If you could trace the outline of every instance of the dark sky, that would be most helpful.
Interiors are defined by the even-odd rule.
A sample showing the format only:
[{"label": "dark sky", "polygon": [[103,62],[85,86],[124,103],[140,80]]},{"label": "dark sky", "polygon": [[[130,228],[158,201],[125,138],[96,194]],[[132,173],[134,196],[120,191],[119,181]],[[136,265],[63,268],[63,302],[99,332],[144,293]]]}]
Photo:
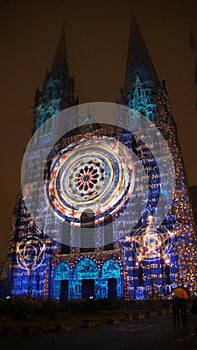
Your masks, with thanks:
[{"label": "dark sky", "polygon": [[62,0],[0,0],[0,72],[1,82],[0,86],[1,106],[1,173],[0,230],[1,234],[0,247],[0,260],[5,260],[9,235],[10,220],[20,179],[20,171],[24,147],[26,146],[30,136],[33,99],[36,86],[41,86],[47,68],[50,68],[64,21],[66,30],[67,46],[70,73],[75,76],[75,87],[81,103],[101,101],[112,102],[119,98],[120,88],[123,84],[127,53],[131,11],[134,10],[140,27],[160,80],[166,79],[173,115],[178,127],[179,140],[181,145],[187,173],[189,185],[197,185],[197,136],[197,109],[195,109],[195,97],[197,93],[197,86],[193,85],[193,80],[196,51],[189,48],[189,30],[191,26],[197,38],[197,0],[168,0],[164,1],[148,0],[91,0],[76,0],[72,1]]}]

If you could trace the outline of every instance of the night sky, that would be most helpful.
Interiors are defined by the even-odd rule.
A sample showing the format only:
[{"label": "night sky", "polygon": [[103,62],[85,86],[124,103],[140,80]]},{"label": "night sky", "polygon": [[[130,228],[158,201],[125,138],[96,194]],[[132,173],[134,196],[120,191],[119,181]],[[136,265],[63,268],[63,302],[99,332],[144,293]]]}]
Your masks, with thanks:
[{"label": "night sky", "polygon": [[1,234],[0,247],[0,260],[5,260],[6,256],[11,216],[14,206],[17,189],[20,183],[20,169],[24,150],[30,137],[32,109],[35,89],[42,84],[47,68],[50,68],[57,46],[63,24],[65,23],[68,57],[70,73],[75,76],[75,89],[81,103],[102,101],[109,102],[114,102],[119,98],[120,89],[123,85],[127,54],[129,31],[132,9],[134,11],[160,80],[166,79],[173,116],[177,124],[179,139],[182,149],[189,185],[197,185],[197,110],[195,106],[195,99],[197,95],[197,87],[194,83],[194,69],[197,50],[189,48],[189,30],[191,26],[197,39],[197,0],[169,0],[165,1],[147,0],[130,1],[126,0],[76,0],[72,1],[62,0],[24,0],[0,0],[0,72],[1,82],[0,86],[1,106],[1,173],[0,230]]}]

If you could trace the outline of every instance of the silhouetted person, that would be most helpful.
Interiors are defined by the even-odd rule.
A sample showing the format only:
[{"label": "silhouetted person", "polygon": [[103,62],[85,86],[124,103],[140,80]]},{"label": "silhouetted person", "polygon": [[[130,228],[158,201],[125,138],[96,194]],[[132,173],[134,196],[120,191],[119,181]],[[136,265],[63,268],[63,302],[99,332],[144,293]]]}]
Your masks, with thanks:
[{"label": "silhouetted person", "polygon": [[183,327],[187,327],[187,315],[186,300],[182,298],[181,298],[179,302],[180,302],[180,307],[181,315],[182,325]]},{"label": "silhouetted person", "polygon": [[172,300],[172,310],[173,318],[174,326],[178,326],[179,328],[180,322],[180,303],[178,297],[175,296]]},{"label": "silhouetted person", "polygon": [[[197,316],[197,297],[195,297],[195,299],[193,301],[191,308],[191,312],[192,314]],[[196,319],[196,329],[195,330],[197,336],[197,317]]]}]

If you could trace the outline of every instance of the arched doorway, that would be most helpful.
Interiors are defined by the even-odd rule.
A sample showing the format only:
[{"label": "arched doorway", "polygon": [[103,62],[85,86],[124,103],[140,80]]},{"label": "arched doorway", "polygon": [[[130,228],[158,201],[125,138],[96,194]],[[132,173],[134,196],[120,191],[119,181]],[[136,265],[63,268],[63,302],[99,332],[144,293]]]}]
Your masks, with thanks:
[{"label": "arched doorway", "polygon": [[102,267],[102,287],[103,285],[102,292],[102,298],[112,298],[114,299],[121,296],[121,284],[120,267],[118,263],[114,260],[110,259],[105,261]]},{"label": "arched doorway", "polygon": [[55,298],[60,300],[61,301],[68,300],[69,296],[69,288],[70,272],[70,268],[68,264],[64,262],[62,262],[56,266],[54,274],[54,294]]},{"label": "arched doorway", "polygon": [[74,277],[73,279],[75,291],[75,298],[80,298],[91,299],[96,298],[98,297],[99,289],[99,273],[97,264],[92,260],[88,258],[84,258],[79,261],[75,267],[74,272]]}]

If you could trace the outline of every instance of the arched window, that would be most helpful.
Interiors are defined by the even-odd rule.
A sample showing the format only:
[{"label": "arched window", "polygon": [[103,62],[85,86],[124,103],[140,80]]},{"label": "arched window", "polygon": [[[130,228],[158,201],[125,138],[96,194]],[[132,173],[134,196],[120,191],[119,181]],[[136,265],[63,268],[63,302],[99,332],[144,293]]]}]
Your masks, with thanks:
[{"label": "arched window", "polygon": [[81,252],[91,252],[95,250],[95,229],[94,231],[95,223],[95,218],[94,213],[92,210],[86,209],[81,215],[81,248]]},{"label": "arched window", "polygon": [[105,261],[102,267],[102,271],[101,274],[102,278],[105,282],[104,284],[106,287],[106,296],[104,297],[111,298],[118,298],[116,297],[120,296],[120,267],[118,263],[114,260],[112,259],[110,259]]},{"label": "arched window", "polygon": [[104,250],[113,250],[113,220],[111,215],[107,215],[109,216],[105,216],[104,223]]},{"label": "arched window", "polygon": [[68,300],[69,290],[70,271],[70,268],[68,264],[64,262],[60,262],[56,267],[54,273],[54,292],[55,298],[59,299],[61,301]]},{"label": "arched window", "polygon": [[97,264],[92,260],[88,258],[84,258],[79,261],[76,265],[74,271],[75,290],[79,293],[78,296],[87,299],[92,299],[96,297],[98,297],[98,282],[99,272]]},{"label": "arched window", "polygon": [[98,266],[97,266],[96,262],[95,262],[89,258],[82,258],[76,265],[74,271],[74,278],[79,279],[77,280],[88,279],[94,279],[98,278],[99,274]]},{"label": "arched window", "polygon": [[120,276],[120,268],[119,264],[115,260],[111,259],[104,261],[102,268],[102,277],[105,278],[119,278]]},{"label": "arched window", "polygon": [[65,244],[61,244],[61,254],[70,254],[70,246],[69,246]]}]

